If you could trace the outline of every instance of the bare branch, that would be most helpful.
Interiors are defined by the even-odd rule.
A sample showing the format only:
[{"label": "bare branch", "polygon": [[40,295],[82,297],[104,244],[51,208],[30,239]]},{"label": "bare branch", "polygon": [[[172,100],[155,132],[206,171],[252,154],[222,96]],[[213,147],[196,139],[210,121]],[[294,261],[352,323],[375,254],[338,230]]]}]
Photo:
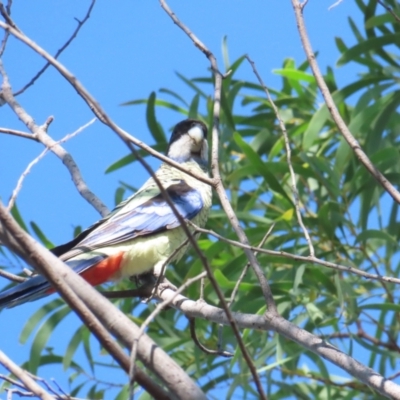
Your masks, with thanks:
[{"label": "bare branch", "polygon": [[[80,309],[82,314],[77,314],[83,319],[83,312],[88,312],[92,322],[98,319],[101,324],[97,325],[106,329],[123,342],[126,347],[131,347],[139,329],[132,321],[93,288],[85,281],[56,257],[40,245],[21,229],[0,203],[0,240],[8,247],[46,277],[52,285],[72,307],[75,310]],[[189,398],[195,400],[205,399],[204,394],[185,372],[160,348],[148,336],[143,334],[138,344],[138,356],[145,366],[157,375],[165,384],[168,389],[178,398],[183,400]],[[108,344],[112,346],[115,341],[111,339]],[[95,315],[93,319],[90,314]]]},{"label": "bare branch", "polygon": [[224,357],[228,358],[233,357],[234,354],[229,352],[220,350],[220,349],[216,350],[212,350],[205,347],[199,340],[196,333],[195,324],[196,319],[194,318],[188,317],[189,324],[191,336],[194,342],[200,350],[209,355],[215,355]]},{"label": "bare branch", "polygon": [[[215,187],[221,202],[221,204],[241,242],[245,244],[249,244],[249,242],[230,203],[223,185],[219,169],[218,150],[219,152],[219,123],[221,103],[221,91],[223,75],[219,72],[216,59],[212,52],[182,23],[170,9],[164,0],[160,0],[161,6],[168,14],[177,26],[181,28],[189,37],[192,41],[206,56],[210,60],[211,67],[215,74],[214,104],[213,109],[212,149],[211,154],[211,166],[215,183]],[[269,310],[277,313],[276,306],[268,283],[261,268],[252,252],[245,251],[246,255],[249,260],[254,271],[259,281]]]},{"label": "bare branch", "polygon": [[0,270],[0,276],[1,276],[9,280],[14,282],[21,283],[25,281],[27,279],[17,275],[15,275],[1,269]]},{"label": "bare branch", "polygon": [[145,330],[153,319],[179,294],[193,283],[206,276],[207,276],[207,272],[204,272],[193,278],[189,279],[175,291],[175,295],[172,299],[168,299],[158,304],[154,310],[150,314],[142,324],[133,341],[130,358],[130,367],[129,371],[130,383],[130,398],[134,397],[133,396],[133,385],[136,375],[135,365],[137,356],[139,341],[143,335]]},{"label": "bare branch", "polygon": [[[335,3],[328,7],[328,11],[329,11],[337,6],[341,3],[342,3],[343,0],[337,0]],[[305,6],[301,7],[304,8],[304,7]]]},{"label": "bare branch", "polygon": [[400,279],[388,276],[377,275],[368,273],[353,267],[336,264],[332,262],[322,260],[316,257],[296,255],[283,251],[268,250],[253,246],[244,244],[224,237],[211,230],[204,229],[197,226],[191,222],[192,226],[196,226],[196,231],[210,235],[215,237],[222,241],[223,241],[237,247],[266,254],[290,259],[303,262],[321,265],[326,267],[344,272],[355,274],[367,279],[400,284]]},{"label": "bare branch", "polygon": [[147,300],[148,303],[153,297],[157,291],[158,288],[165,275],[165,270],[167,266],[171,261],[179,252],[185,246],[189,243],[189,238],[188,238],[182,242],[171,254],[165,261],[162,266],[160,274],[157,278],[157,280],[152,291],[152,293]]},{"label": "bare branch", "polygon": [[[233,303],[240,286],[240,284],[244,278],[250,265],[250,263],[248,262],[242,272],[232,292],[228,305],[230,308]],[[261,241],[258,246],[259,248],[263,246],[270,235],[275,225],[273,223],[266,233]],[[257,256],[258,252],[259,251],[255,251],[253,256]]]},{"label": "bare branch", "polygon": [[[0,2],[0,13],[1,13],[7,22],[8,22],[7,17],[4,16],[5,15],[7,16],[11,14],[11,12],[12,0],[8,0],[7,2],[7,6],[5,8],[1,1]],[[0,59],[4,53],[9,35],[9,32],[6,31],[4,34],[3,40],[2,40],[0,48]]]},{"label": "bare branch", "polygon": [[37,141],[39,140],[32,134],[27,133],[20,131],[12,129],[4,128],[0,128],[0,133],[2,133],[17,136]]},{"label": "bare branch", "polygon": [[378,3],[383,7],[394,17],[397,22],[400,22],[400,18],[393,10],[393,9],[385,4],[384,3],[382,0],[377,0]]},{"label": "bare branch", "polygon": [[[24,123],[37,139],[59,157],[67,168],[71,175],[72,179],[80,194],[103,216],[107,215],[109,213],[108,209],[94,193],[92,193],[84,181],[79,169],[72,157],[68,152],[48,135],[46,131],[47,128],[53,119],[50,117],[43,126],[37,126],[33,119],[16,100],[12,93],[11,86],[1,60],[0,61],[0,73],[3,77],[2,91],[3,97],[20,120]],[[0,26],[2,23],[0,20]]]},{"label": "bare branch", "polygon": [[291,187],[294,199],[296,214],[298,222],[302,230],[308,245],[311,257],[314,257],[315,255],[314,247],[308,231],[303,222],[301,213],[300,209],[299,196],[296,185],[296,177],[293,168],[291,160],[291,149],[286,127],[282,119],[279,114],[279,111],[272,99],[268,90],[256,68],[255,64],[247,54],[246,58],[252,67],[253,71],[256,76],[266,95],[273,109],[280,126],[280,128],[284,138],[287,156],[287,160],[291,178],[292,183]]},{"label": "bare branch", "polygon": [[[92,0],[86,14],[82,20],[75,19],[78,24],[71,36],[63,46],[58,50],[54,56],[56,60],[60,55],[70,44],[77,36],[80,30],[85,23],[90,17],[91,12],[95,4],[96,0]],[[21,89],[14,93],[14,96],[17,96],[22,93],[27,89],[34,84],[37,79],[42,75],[51,64],[50,62],[47,62],[27,84]]]},{"label": "bare branch", "polygon": [[296,17],[297,25],[301,40],[308,61],[312,70],[318,86],[323,96],[328,109],[338,129],[353,151],[359,160],[369,172],[389,195],[393,198],[393,200],[400,204],[400,194],[397,190],[376,167],[370,160],[348,128],[341,116],[335,104],[319,68],[307,34],[302,11],[303,9],[302,4],[297,0],[292,0],[292,3]]},{"label": "bare branch", "polygon": [[[212,138],[211,167],[213,173],[215,188],[219,196],[222,205],[241,241],[248,243],[248,239],[242,229],[229,201],[220,176],[218,155],[219,143],[219,123],[221,103],[221,92],[223,75],[219,72],[216,59],[212,52],[179,20],[166,3],[165,0],[160,0],[160,4],[176,25],[182,29],[196,46],[204,53],[209,60],[215,77]],[[207,265],[208,278],[217,294],[222,306],[231,322],[232,329],[244,358],[252,374],[256,387],[261,399],[267,399],[260,381],[257,371],[244,343],[234,319],[231,316],[229,308],[223,295],[212,273],[211,269],[209,269],[207,260],[203,260],[203,265]],[[245,252],[260,282],[268,307],[272,311],[277,312],[275,303],[267,281],[264,276],[258,263],[252,252]]]},{"label": "bare branch", "polygon": [[[11,210],[15,203],[17,197],[22,187],[23,182],[25,178],[30,172],[33,166],[39,162],[52,148],[45,148],[40,155],[30,162],[18,180],[17,185],[13,192],[8,204],[7,209]],[[76,135],[81,132],[96,121],[96,118],[94,118],[86,124],[79,128],[74,132],[65,136],[65,137],[55,143],[53,146],[63,143],[70,139]]]},{"label": "bare branch", "polygon": [[75,77],[66,69],[64,65],[60,63],[34,42],[19,31],[10,25],[0,21],[0,27],[8,31],[18,39],[30,47],[54,66],[58,71],[71,85],[75,89],[98,119],[116,133],[126,144],[131,143],[141,148],[157,158],[195,178],[202,182],[209,184],[210,186],[214,186],[215,184],[214,180],[197,173],[190,171],[179,163],[172,160],[168,157],[158,152],[143,142],[130,135],[116,124],[106,113],[99,104]]},{"label": "bare branch", "polygon": [[39,398],[43,400],[54,400],[54,397],[47,392],[39,385],[21,368],[17,365],[10,359],[0,350],[0,363],[20,380],[28,390],[35,394]]},{"label": "bare branch", "polygon": [[[265,331],[273,331],[286,338],[299,344],[302,348],[306,349],[331,362],[362,382],[366,384],[384,396],[399,400],[400,398],[400,386],[384,377],[320,338],[298,327],[280,316],[267,311],[263,316],[233,312],[232,314],[238,326],[243,329],[247,328]],[[193,301],[181,295],[177,295],[169,304],[189,316],[195,318],[203,318],[209,321],[226,325],[230,324],[223,309],[208,304],[203,301]],[[167,289],[158,295],[163,301],[175,295],[172,290]]]}]

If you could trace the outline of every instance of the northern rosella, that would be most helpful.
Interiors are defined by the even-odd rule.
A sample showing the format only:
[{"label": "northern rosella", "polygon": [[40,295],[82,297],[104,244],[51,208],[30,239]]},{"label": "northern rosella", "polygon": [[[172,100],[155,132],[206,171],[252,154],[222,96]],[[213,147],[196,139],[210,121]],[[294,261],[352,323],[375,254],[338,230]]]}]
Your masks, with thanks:
[{"label": "northern rosella", "polygon": [[[165,263],[179,260],[188,248],[187,238],[175,214],[165,200],[156,182],[151,177],[139,191],[118,205],[110,214],[87,229],[70,242],[55,248],[51,251],[94,287],[106,282],[139,275],[151,271],[158,275]],[[210,186],[164,162],[157,171],[156,175],[182,217],[201,227],[205,225],[211,205],[212,194]],[[205,124],[197,120],[187,119],[177,124],[172,133],[167,152],[169,158],[181,164],[188,170],[207,177],[208,156],[207,129]],[[49,282],[40,274],[0,294],[0,307],[11,307],[29,301],[35,300],[54,292]],[[174,252],[179,246],[183,246],[175,255]],[[193,232],[193,227],[188,227]]]}]

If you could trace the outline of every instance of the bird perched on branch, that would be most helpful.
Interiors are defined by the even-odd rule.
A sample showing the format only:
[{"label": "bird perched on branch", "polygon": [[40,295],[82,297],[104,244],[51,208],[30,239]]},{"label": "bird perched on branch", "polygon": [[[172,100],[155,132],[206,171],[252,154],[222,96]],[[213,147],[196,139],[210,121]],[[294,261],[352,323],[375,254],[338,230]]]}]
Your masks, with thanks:
[{"label": "bird perched on branch", "polygon": [[[70,242],[55,248],[51,251],[93,286],[154,271],[158,276],[166,263],[179,260],[190,245],[177,217],[154,179],[150,178],[139,191],[118,205],[110,214],[87,229]],[[177,211],[183,219],[191,220],[194,224],[203,227],[206,222],[211,204],[212,195],[210,186],[164,162],[155,174]],[[191,171],[206,177],[208,164],[207,126],[200,121],[188,119],[177,124],[172,133],[167,151],[167,156]],[[54,292],[49,282],[40,274],[0,294],[0,308],[12,307],[25,302],[35,300]],[[188,226],[192,233],[194,227]]]}]

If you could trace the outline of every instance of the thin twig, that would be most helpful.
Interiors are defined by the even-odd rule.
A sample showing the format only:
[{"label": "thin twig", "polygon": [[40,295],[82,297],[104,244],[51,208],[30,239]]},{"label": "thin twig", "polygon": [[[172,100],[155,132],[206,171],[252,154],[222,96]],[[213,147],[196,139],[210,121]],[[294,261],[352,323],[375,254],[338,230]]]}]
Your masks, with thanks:
[{"label": "thin twig", "polygon": [[[221,203],[237,234],[242,242],[249,243],[249,242],[232,208],[223,185],[219,169],[219,161],[218,157],[219,147],[219,126],[221,103],[222,80],[224,76],[219,71],[216,58],[213,54],[197,37],[193,32],[178,19],[175,13],[170,9],[165,0],[160,0],[161,6],[177,26],[184,31],[190,39],[203,53],[209,60],[215,78],[212,135],[211,168],[213,173],[215,188],[219,196]],[[258,392],[261,399],[267,399],[262,385],[256,369],[253,362],[242,339],[238,328],[232,316],[225,299],[211,271],[207,269],[209,279],[215,291],[228,318],[231,322],[232,329],[244,358],[249,368]],[[273,299],[272,294],[267,281],[253,253],[249,251],[245,252],[258,278],[269,309],[272,312],[278,313]]]},{"label": "thin twig", "polygon": [[[91,12],[95,4],[96,0],[92,0],[84,18],[81,21],[75,18],[78,24],[76,28],[70,37],[64,45],[58,50],[54,56],[56,60],[60,55],[70,44],[77,36],[80,30],[85,23],[90,17]],[[14,93],[14,96],[17,96],[22,93],[28,88],[33,85],[38,78],[42,75],[51,64],[50,62],[47,62],[36,74],[23,88]]]},{"label": "thin twig", "polygon": [[240,248],[255,251],[269,255],[281,257],[303,262],[321,265],[333,269],[358,275],[364,278],[374,280],[400,284],[400,278],[371,274],[350,266],[346,266],[327,261],[322,260],[316,257],[307,256],[303,256],[282,251],[269,250],[245,244],[224,237],[211,230],[201,228],[190,222],[190,224],[196,227],[196,231],[213,236],[220,240]]},{"label": "thin twig", "polygon": [[324,98],[327,107],[338,129],[358,159],[388,194],[400,205],[400,193],[382,173],[378,169],[371,161],[361,147],[359,143],[352,134],[340,114],[333,100],[332,96],[319,68],[307,34],[304,20],[302,12],[303,10],[302,4],[297,0],[291,0],[295,14],[299,33],[304,50],[318,86]]},{"label": "thin twig", "polygon": [[43,400],[54,400],[54,397],[47,392],[39,385],[28,375],[26,371],[25,371],[17,365],[10,359],[0,350],[0,364],[1,364],[14,375],[24,384],[25,388],[34,393],[34,395]]},{"label": "thin twig", "polygon": [[[20,256],[25,255],[20,252],[21,247],[27,251],[29,255],[29,261],[52,285],[85,324],[118,364],[128,373],[130,367],[129,358],[121,348],[118,341],[113,339],[99,318],[89,307],[88,301],[84,302],[81,297],[79,284],[85,286],[85,293],[92,289],[89,284],[80,277],[52,254],[46,250],[43,255],[43,250],[27,233],[22,230],[0,202],[0,237],[5,244]],[[137,382],[146,390],[155,397],[165,400],[170,399],[164,390],[157,384],[153,380],[149,375],[138,368],[136,372]],[[78,280],[78,285],[72,286],[68,280],[68,276],[75,282],[74,279]],[[118,311],[113,307],[113,315]],[[63,274],[56,268],[62,268]],[[103,316],[106,307],[103,304]],[[95,297],[97,292],[93,289]],[[98,299],[102,300],[101,295]]]},{"label": "thin twig", "polygon": [[286,149],[287,157],[287,161],[290,173],[291,179],[291,189],[293,194],[294,200],[297,219],[308,245],[311,258],[315,256],[314,247],[310,236],[308,231],[303,222],[300,207],[299,195],[296,184],[296,178],[292,164],[291,159],[291,149],[286,127],[281,117],[280,116],[279,111],[271,97],[268,89],[264,83],[261,77],[256,68],[255,64],[247,54],[246,57],[252,68],[254,73],[259,81],[274,111],[276,117],[279,123],[280,128],[284,139]]},{"label": "thin twig", "polygon": [[378,3],[383,7],[394,17],[397,22],[400,22],[400,17],[396,14],[395,13],[392,8],[383,3],[383,1],[381,0],[377,0]]},{"label": "thin twig", "polygon": [[161,269],[160,273],[155,284],[151,294],[145,302],[149,302],[155,295],[161,282],[164,277],[165,273],[165,270],[167,266],[171,261],[183,248],[185,246],[189,244],[189,238],[188,238],[182,242],[171,254],[165,261],[162,266]]},{"label": "thin twig", "polygon": [[158,304],[154,310],[150,314],[141,325],[139,331],[134,339],[131,351],[130,362],[129,378],[130,386],[130,398],[134,397],[133,396],[133,385],[135,378],[136,373],[135,368],[135,364],[137,355],[138,343],[145,330],[153,319],[167,306],[172,302],[174,298],[193,283],[207,276],[207,272],[203,272],[195,277],[189,279],[174,292],[175,294],[172,298],[165,300]]},{"label": "thin twig", "polygon": [[[250,263],[248,262],[242,272],[233,290],[229,300],[228,302],[228,306],[231,307],[233,303],[240,286],[240,285],[246,274],[249,267],[250,267]],[[259,249],[263,246],[270,235],[273,229],[274,229],[275,223],[273,223],[268,230],[262,239],[258,246]],[[253,256],[257,256],[258,252],[259,251],[255,251]]]},{"label": "thin twig", "polygon": [[0,128],[0,133],[2,133],[17,136],[36,141],[38,141],[38,140],[35,136],[35,135],[12,129],[6,128]]},{"label": "thin twig", "polygon": [[[238,279],[232,292],[229,300],[227,304],[230,309],[234,301],[238,291],[241,283],[246,275],[248,270],[250,267],[250,262],[247,262],[241,274]],[[218,340],[217,347],[221,350],[223,346],[222,347],[223,334],[222,336],[223,330],[223,325],[219,323],[218,330]],[[271,225],[271,226],[268,230],[259,244],[258,247],[260,247],[264,245],[267,239],[271,233],[275,225],[275,223]],[[258,252],[256,251],[253,255],[257,256]]]},{"label": "thin twig", "polygon": [[[9,201],[7,208],[10,211],[14,205],[17,197],[22,187],[23,182],[25,178],[30,172],[33,166],[39,162],[50,150],[51,152],[51,147],[49,148],[45,148],[40,155],[30,162],[24,171],[19,178],[16,186]],[[75,136],[81,132],[96,121],[96,118],[93,119],[84,125],[79,128],[74,132],[70,134],[68,134],[63,138],[53,144],[52,147],[60,144],[65,142]]]},{"label": "thin twig", "polygon": [[43,57],[66,79],[82,98],[91,110],[103,124],[107,125],[111,129],[119,136],[124,143],[131,143],[139,147],[155,157],[183,172],[211,186],[215,185],[215,180],[196,172],[188,170],[186,167],[155,150],[143,142],[137,139],[129,134],[121,128],[112,120],[95,99],[71,73],[66,69],[64,65],[60,63],[53,57],[29,38],[23,34],[17,29],[10,25],[0,21],[0,27],[11,32],[11,34],[34,50],[37,53]]},{"label": "thin twig", "polygon": [[369,394],[365,397],[369,397],[370,392],[368,387],[361,383],[356,381],[350,381],[342,383],[336,382],[329,379],[324,378],[315,374],[311,372],[303,372],[299,369],[294,370],[281,367],[280,366],[279,370],[286,375],[299,377],[311,379],[324,383],[325,386],[329,385],[330,386],[334,386],[340,388],[349,388],[364,393]]},{"label": "thin twig", "polygon": [[328,7],[328,11],[329,11],[337,6],[341,3],[342,3],[343,0],[337,0],[335,3]]},{"label": "thin twig", "polygon": [[[3,39],[1,43],[0,50],[0,59],[4,53],[9,35],[9,31],[5,31]],[[4,7],[1,1],[0,2],[0,6],[1,12],[3,15],[3,12],[8,15],[12,13],[11,12],[12,0],[8,0],[6,8],[4,10]],[[5,17],[6,21],[8,20]]]},{"label": "thin twig", "polygon": [[11,378],[10,377],[3,374],[0,374],[0,379],[1,379],[15,386],[17,386],[23,389],[27,389],[26,388],[24,385],[17,381]]},{"label": "thin twig", "polygon": [[204,300],[204,296],[205,282],[205,278],[200,281],[200,293],[199,298],[200,300]]},{"label": "thin twig", "polygon": [[[213,110],[212,148],[211,155],[211,166],[215,183],[215,188],[220,199],[221,204],[241,242],[249,245],[248,239],[243,230],[227,196],[226,190],[223,185],[219,168],[219,159],[218,155],[219,149],[219,120],[221,105],[221,98],[222,80],[224,76],[220,73],[215,73],[214,103]],[[160,0],[161,6],[168,14],[177,26],[185,32],[193,42],[206,56],[209,60],[213,71],[219,71],[216,59],[212,52],[180,21],[167,5],[164,0]],[[244,251],[250,262],[253,269],[258,279],[268,307],[271,312],[277,312],[276,306],[268,283],[261,268],[252,252]],[[256,386],[262,391],[261,385]]]},{"label": "thin twig", "polygon": [[[359,362],[347,354],[316,336],[286,320],[285,318],[268,312],[263,315],[248,314],[233,312],[233,315],[238,325],[242,328],[256,329],[264,331],[273,331],[286,338],[297,343],[305,349],[332,363],[345,371],[349,374],[372,388],[383,395],[390,398],[396,399],[400,399],[400,385],[397,384],[385,378],[375,371]],[[229,326],[230,323],[223,309],[208,304],[203,301],[199,303],[181,295],[177,295],[170,305],[184,313],[187,316],[191,316],[197,318],[202,318],[217,323],[222,323]],[[159,296],[165,300],[173,296],[175,292],[166,288]]]},{"label": "thin twig", "polygon": [[[215,350],[209,349],[204,346],[199,340],[197,336],[196,331],[195,323],[196,319],[191,317],[187,317],[189,322],[190,331],[191,337],[192,338],[194,342],[200,350],[209,355],[213,355],[220,356],[228,358],[233,357],[234,354],[227,351],[223,351],[218,345],[217,348],[219,349]],[[218,344],[220,343],[218,340]]]},{"label": "thin twig", "polygon": [[15,282],[20,283],[24,282],[27,278],[26,278],[16,275],[10,273],[1,269],[0,270],[0,276],[1,276],[11,281]]},{"label": "thin twig", "polygon": [[302,12],[303,10],[307,4],[308,2],[308,0],[303,0],[303,1],[300,5]]},{"label": "thin twig", "polygon": [[[39,141],[52,151],[55,155],[59,157],[67,168],[76,187],[81,196],[93,206],[102,216],[106,216],[109,212],[108,208],[104,205],[98,197],[89,189],[84,180],[77,165],[71,155],[61,146],[54,141],[47,133],[47,129],[53,118],[49,117],[43,126],[38,126],[33,119],[17,101],[13,95],[10,83],[0,58],[0,73],[3,77],[2,90],[2,94],[4,99],[18,117],[28,128]],[[11,27],[9,27],[19,34],[22,34],[17,30]],[[0,26],[4,23],[0,20]]]}]

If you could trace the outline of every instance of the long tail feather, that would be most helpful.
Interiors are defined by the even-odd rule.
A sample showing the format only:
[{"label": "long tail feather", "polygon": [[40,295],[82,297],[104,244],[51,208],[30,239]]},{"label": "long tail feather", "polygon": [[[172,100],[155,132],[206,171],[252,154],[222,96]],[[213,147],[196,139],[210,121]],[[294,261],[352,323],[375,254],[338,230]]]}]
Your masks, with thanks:
[{"label": "long tail feather", "polygon": [[[0,293],[0,308],[10,308],[30,301],[34,301],[46,296],[54,292],[54,290],[46,279],[46,278],[40,275],[37,275],[5,291]],[[107,257],[104,255],[97,255],[88,259],[67,261],[66,263],[79,274],[84,274],[92,267],[104,260]]]}]

